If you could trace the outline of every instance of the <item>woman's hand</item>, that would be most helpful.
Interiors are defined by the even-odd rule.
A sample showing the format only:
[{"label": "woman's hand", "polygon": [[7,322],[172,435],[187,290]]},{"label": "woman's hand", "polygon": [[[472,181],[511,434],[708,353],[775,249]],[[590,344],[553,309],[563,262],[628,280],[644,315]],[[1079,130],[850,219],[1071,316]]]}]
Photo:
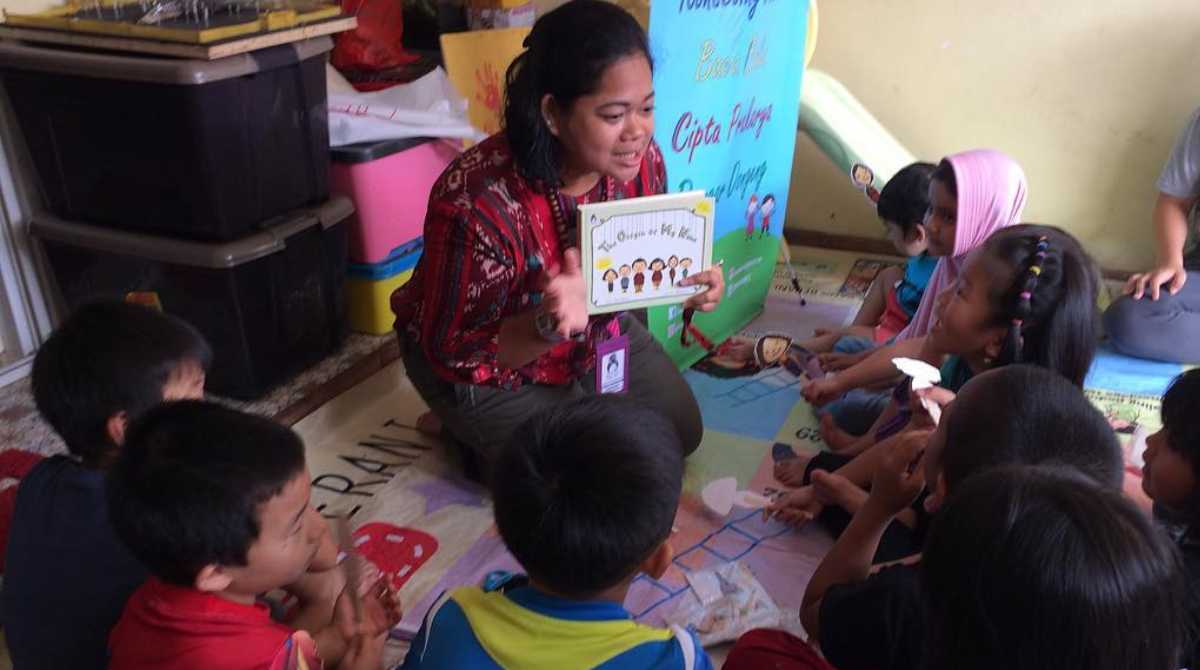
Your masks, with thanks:
[{"label": "woman's hand", "polygon": [[587,328],[588,318],[586,303],[586,288],[581,266],[581,259],[579,249],[573,247],[564,250],[562,266],[556,271],[547,270],[542,283],[542,296],[541,309],[552,317],[556,323],[555,332],[565,339],[583,331]]},{"label": "woman's hand", "polygon": [[689,276],[678,283],[679,286],[697,286],[702,285],[707,286],[706,290],[697,293],[690,297],[682,306],[686,309],[693,309],[703,312],[710,312],[716,309],[723,296],[725,284],[722,265],[714,265],[708,269],[693,275]]},{"label": "woman's hand", "polygon": [[1169,294],[1174,295],[1180,291],[1187,280],[1187,273],[1182,265],[1164,265],[1143,273],[1133,274],[1124,286],[1123,294],[1131,295],[1136,300],[1141,299],[1148,288],[1151,300],[1159,300],[1162,286],[1166,285]]}]

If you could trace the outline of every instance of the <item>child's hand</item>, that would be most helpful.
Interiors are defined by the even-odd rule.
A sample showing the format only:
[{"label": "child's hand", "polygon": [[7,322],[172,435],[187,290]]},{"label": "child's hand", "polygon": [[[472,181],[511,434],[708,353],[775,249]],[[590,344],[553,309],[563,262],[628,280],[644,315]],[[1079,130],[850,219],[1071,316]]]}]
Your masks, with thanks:
[{"label": "child's hand", "polygon": [[930,429],[935,428],[937,424],[922,401],[922,397],[929,400],[942,409],[943,416],[945,408],[955,399],[956,394],[950,390],[935,386],[930,388],[915,390],[910,393],[909,402],[912,415],[910,426],[916,429]]},{"label": "child's hand", "polygon": [[388,577],[381,575],[376,568],[372,573],[379,577],[368,585],[365,581],[360,590],[365,603],[367,599],[374,599],[382,609],[386,618],[388,630],[392,628],[401,622],[403,614],[399,596],[392,588]]},{"label": "child's hand", "polygon": [[841,396],[844,392],[839,383],[836,377],[827,377],[825,378],[812,381],[803,387],[802,394],[806,401],[817,407],[826,405]]},{"label": "child's hand", "polygon": [[361,608],[362,620],[356,620],[354,597],[350,591],[352,586],[348,585],[336,602],[333,620],[347,642],[352,641],[356,636],[365,634],[371,636],[387,632],[401,620],[400,604],[398,598],[392,591],[385,578],[380,578],[365,589],[360,584],[358,597]]},{"label": "child's hand", "polygon": [[924,471],[920,464],[920,460],[932,431],[926,430],[913,430],[904,433],[882,459],[874,474],[870,494],[864,507],[882,516],[891,518],[912,504],[920,494],[924,487]]},{"label": "child's hand", "polygon": [[826,352],[818,355],[818,360],[823,370],[828,371],[839,371],[850,367],[865,359],[870,352],[866,352],[861,354],[851,354],[836,352]]},{"label": "child's hand", "polygon": [[351,639],[347,650],[341,661],[336,667],[340,670],[381,670],[383,665],[382,655],[387,639],[387,632],[374,635],[360,634]]},{"label": "child's hand", "polygon": [[813,486],[809,485],[790,491],[778,498],[763,511],[767,518],[774,518],[794,526],[801,526],[816,518],[825,506],[817,497]]},{"label": "child's hand", "polygon": [[1136,300],[1141,299],[1149,288],[1151,300],[1159,300],[1161,289],[1165,283],[1169,294],[1174,295],[1178,293],[1187,282],[1187,273],[1182,265],[1165,265],[1153,269],[1147,272],[1132,275],[1124,286],[1123,293],[1131,296]]}]

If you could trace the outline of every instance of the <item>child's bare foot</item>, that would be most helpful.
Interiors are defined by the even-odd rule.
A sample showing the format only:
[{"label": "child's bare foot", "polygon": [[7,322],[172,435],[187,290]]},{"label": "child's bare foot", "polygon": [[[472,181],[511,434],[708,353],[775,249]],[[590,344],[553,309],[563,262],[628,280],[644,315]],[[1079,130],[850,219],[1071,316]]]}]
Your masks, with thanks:
[{"label": "child's bare foot", "polygon": [[774,466],[773,474],[776,480],[785,485],[796,487],[804,485],[804,474],[813,454],[806,452],[799,452],[796,457],[787,459],[777,462]]},{"label": "child's bare foot", "polygon": [[786,524],[798,527],[802,526],[816,518],[823,509],[823,505],[816,495],[812,486],[805,486],[788,492],[774,501],[764,512],[767,518],[775,518]]},{"label": "child's bare foot", "polygon": [[849,447],[858,441],[858,438],[843,430],[837,426],[832,416],[829,413],[822,415],[820,422],[820,436],[828,448],[833,451],[840,451]]},{"label": "child's bare foot", "polygon": [[439,417],[431,411],[421,415],[417,420],[416,427],[419,432],[433,436],[440,436],[443,426]]}]

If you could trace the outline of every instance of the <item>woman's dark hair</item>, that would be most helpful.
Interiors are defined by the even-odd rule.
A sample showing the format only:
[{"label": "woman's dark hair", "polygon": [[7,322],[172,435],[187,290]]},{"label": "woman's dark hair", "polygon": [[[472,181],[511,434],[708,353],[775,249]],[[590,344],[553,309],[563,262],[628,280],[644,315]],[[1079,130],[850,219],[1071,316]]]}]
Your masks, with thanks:
[{"label": "woman's dark hair", "polygon": [[953,197],[957,198],[957,185],[956,178],[953,166],[948,160],[943,159],[933,171],[931,176],[932,180],[942,183],[943,185]]},{"label": "woman's dark hair", "polygon": [[1124,462],[1122,450],[1114,432],[1106,419],[1079,388],[1052,370],[1030,365],[1012,365],[983,372],[968,382],[956,397],[952,409],[943,420],[947,444],[941,457],[941,471],[948,491],[953,493],[961,483],[977,473],[1008,465],[1053,465],[1073,468],[1110,490],[1119,491],[1123,482]]},{"label": "woman's dark hair", "polygon": [[931,528],[921,563],[922,592],[928,612],[925,670],[1057,670],[1068,668],[1099,670],[1176,670],[1185,634],[1183,600],[1187,588],[1174,547],[1157,527],[1119,492],[1102,488],[1072,469],[1020,466],[992,470],[970,478],[954,493]]},{"label": "woman's dark hair", "polygon": [[930,206],[929,188],[932,175],[936,168],[933,164],[924,162],[915,162],[901,169],[883,186],[876,205],[878,218],[898,225],[906,236],[910,235],[915,226],[921,225]]},{"label": "woman's dark hair", "polygon": [[990,297],[998,324],[1007,325],[1008,333],[996,364],[1028,363],[1054,370],[1081,388],[1094,356],[1098,336],[1099,314],[1097,302],[1100,279],[1098,267],[1073,236],[1057,227],[1032,224],[1021,224],[999,230],[985,242],[982,255],[984,262],[990,263],[989,274],[999,280],[993,283]]},{"label": "woman's dark hair", "polygon": [[548,128],[542,114],[541,101],[549,93],[561,109],[568,109],[578,98],[594,91],[607,67],[626,56],[641,54],[653,65],[646,33],[634,17],[619,7],[603,0],[572,0],[538,19],[524,43],[526,50],[516,58],[507,70],[504,109],[504,130],[518,169],[529,179],[553,186],[560,184],[562,146]]}]

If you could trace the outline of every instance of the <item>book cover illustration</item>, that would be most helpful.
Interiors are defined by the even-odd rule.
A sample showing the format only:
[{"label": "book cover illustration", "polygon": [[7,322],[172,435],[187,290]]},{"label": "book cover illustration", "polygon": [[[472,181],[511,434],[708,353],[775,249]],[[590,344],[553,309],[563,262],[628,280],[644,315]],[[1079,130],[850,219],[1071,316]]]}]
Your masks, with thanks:
[{"label": "book cover illustration", "polygon": [[583,205],[579,208],[584,274],[587,285],[588,313],[597,314],[684,302],[703,287],[679,285],[682,280],[712,266],[712,258],[715,205],[701,190],[683,193],[636,198]]}]

